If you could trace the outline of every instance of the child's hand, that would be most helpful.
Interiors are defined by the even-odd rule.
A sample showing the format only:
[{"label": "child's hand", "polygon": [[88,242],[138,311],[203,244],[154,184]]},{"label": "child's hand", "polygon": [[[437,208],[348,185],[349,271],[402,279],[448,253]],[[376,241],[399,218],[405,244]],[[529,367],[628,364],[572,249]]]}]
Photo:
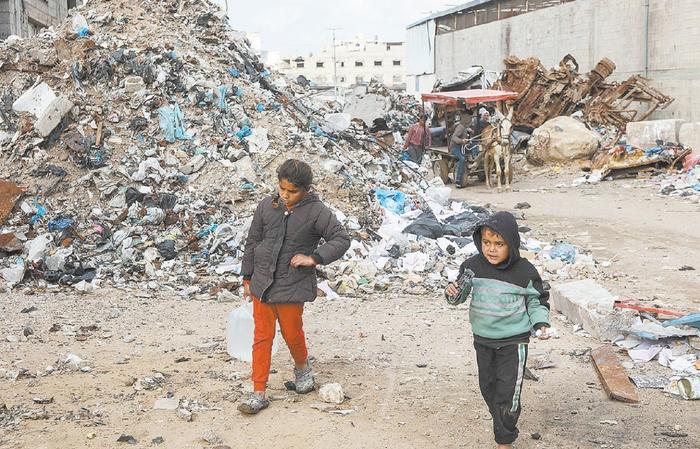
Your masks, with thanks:
[{"label": "child's hand", "polygon": [[548,332],[549,327],[545,326],[540,326],[537,330],[535,335],[536,335],[538,339],[543,340],[547,340],[551,338],[552,334]]},{"label": "child's hand", "polygon": [[294,268],[303,267],[316,267],[316,261],[310,256],[302,254],[297,254],[291,258],[290,266]]},{"label": "child's hand", "polygon": [[246,300],[250,301],[252,300],[252,296],[250,290],[249,282],[244,282],[243,285],[243,299]]},{"label": "child's hand", "polygon": [[458,286],[454,283],[449,283],[445,291],[445,293],[448,297],[452,297],[458,294],[459,293]]}]

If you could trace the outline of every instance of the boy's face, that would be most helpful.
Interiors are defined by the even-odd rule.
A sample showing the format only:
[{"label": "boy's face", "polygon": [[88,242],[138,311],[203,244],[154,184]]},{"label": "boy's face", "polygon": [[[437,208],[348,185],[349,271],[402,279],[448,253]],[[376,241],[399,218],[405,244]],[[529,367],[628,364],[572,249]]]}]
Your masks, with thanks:
[{"label": "boy's face", "polygon": [[291,208],[296,204],[302,199],[303,199],[307,192],[303,189],[295,184],[292,183],[286,179],[281,179],[278,184],[278,188],[280,197],[284,203],[287,208]]},{"label": "boy's face", "polygon": [[497,265],[507,260],[509,253],[509,248],[507,243],[501,235],[487,228],[482,228],[481,232],[482,248],[483,255],[484,255],[490,264]]}]

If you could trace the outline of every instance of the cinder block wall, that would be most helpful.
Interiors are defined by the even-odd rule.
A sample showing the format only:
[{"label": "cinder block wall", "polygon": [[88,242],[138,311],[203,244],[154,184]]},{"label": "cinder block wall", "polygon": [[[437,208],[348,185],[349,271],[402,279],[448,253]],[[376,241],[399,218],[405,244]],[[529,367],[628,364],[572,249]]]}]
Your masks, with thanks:
[{"label": "cinder block wall", "polygon": [[[488,69],[503,70],[503,58],[512,55],[522,58],[536,55],[546,67],[556,66],[563,56],[570,52],[577,60],[583,73],[589,70],[603,57],[611,58],[618,66],[611,79],[627,79],[631,74],[645,74],[645,0],[580,0],[476,27],[436,36],[436,70],[438,78],[450,78],[460,70],[475,65],[481,65]],[[653,118],[677,118],[700,122],[700,53],[700,0],[650,0],[648,76],[653,80],[653,85],[677,100],[667,109],[656,113]]]}]

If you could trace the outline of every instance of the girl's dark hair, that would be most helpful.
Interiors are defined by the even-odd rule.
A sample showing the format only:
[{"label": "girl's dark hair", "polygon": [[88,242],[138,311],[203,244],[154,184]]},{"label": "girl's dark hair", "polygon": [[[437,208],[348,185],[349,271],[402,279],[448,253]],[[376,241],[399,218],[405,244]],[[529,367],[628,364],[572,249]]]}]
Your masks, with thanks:
[{"label": "girl's dark hair", "polygon": [[311,167],[305,162],[295,159],[288,159],[278,167],[277,171],[278,179],[279,180],[285,179],[295,185],[305,190],[309,190],[309,189],[313,183],[313,175]]}]

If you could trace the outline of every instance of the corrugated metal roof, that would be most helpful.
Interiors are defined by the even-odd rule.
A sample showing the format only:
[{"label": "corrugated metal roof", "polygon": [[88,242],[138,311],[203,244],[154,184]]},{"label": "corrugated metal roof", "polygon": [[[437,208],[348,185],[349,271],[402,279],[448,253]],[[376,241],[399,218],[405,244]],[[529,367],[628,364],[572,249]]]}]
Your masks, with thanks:
[{"label": "corrugated metal roof", "polygon": [[490,2],[492,0],[473,0],[446,10],[435,13],[431,15],[413,23],[407,26],[406,29],[412,28],[434,19],[448,15],[471,8],[478,6],[482,4]]}]

